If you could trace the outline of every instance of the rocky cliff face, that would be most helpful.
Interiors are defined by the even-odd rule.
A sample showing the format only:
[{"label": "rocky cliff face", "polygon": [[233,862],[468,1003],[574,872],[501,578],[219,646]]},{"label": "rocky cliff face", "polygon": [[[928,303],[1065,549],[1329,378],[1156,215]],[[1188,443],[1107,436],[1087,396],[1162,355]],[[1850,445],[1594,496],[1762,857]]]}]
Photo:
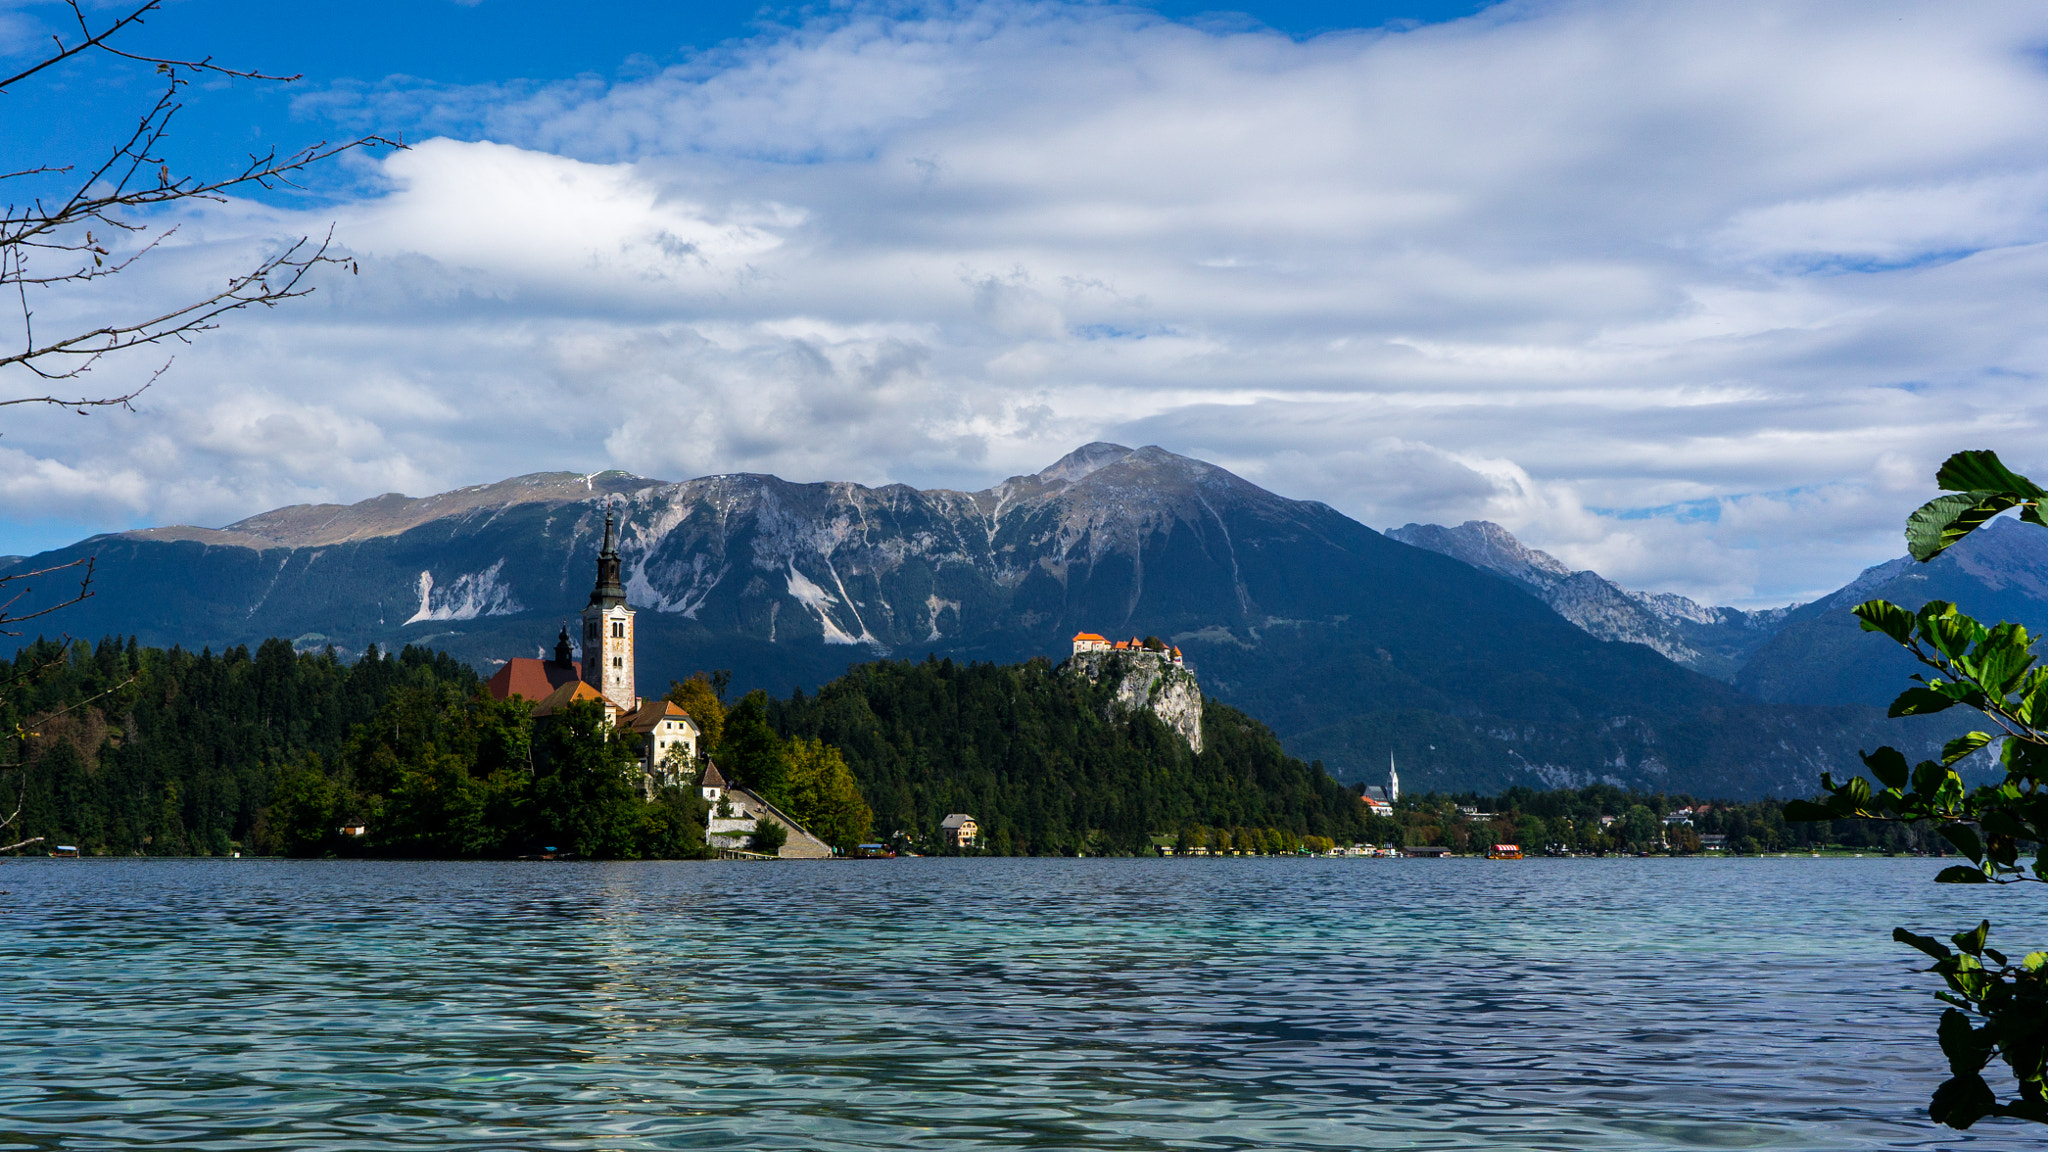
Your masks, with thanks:
[{"label": "rocky cliff face", "polygon": [[1113,712],[1151,711],[1160,721],[1180,735],[1198,755],[1202,750],[1202,695],[1196,676],[1162,655],[1147,651],[1076,653],[1060,669],[1098,683],[1106,676],[1113,678],[1117,694],[1109,706]]}]

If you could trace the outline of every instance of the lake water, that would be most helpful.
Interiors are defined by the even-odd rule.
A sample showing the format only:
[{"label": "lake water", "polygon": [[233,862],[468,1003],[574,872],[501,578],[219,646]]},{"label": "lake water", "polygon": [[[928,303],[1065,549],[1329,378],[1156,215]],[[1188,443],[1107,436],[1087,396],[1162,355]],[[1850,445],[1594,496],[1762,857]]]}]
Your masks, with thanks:
[{"label": "lake water", "polygon": [[800,863],[478,864],[244,860],[8,860],[1,864],[0,1148],[1007,1149],[1686,1149],[2037,1148],[2048,1131],[2000,1122],[1957,1134],[1925,1120],[1925,1097],[1945,1074],[1932,1035],[1939,1007],[1911,952],[1888,941],[1895,923],[1942,935],[1990,915],[1994,944],[2048,946],[2048,899],[2030,891],[1935,887],[1933,860],[1800,859],[1724,860],[916,860]]}]

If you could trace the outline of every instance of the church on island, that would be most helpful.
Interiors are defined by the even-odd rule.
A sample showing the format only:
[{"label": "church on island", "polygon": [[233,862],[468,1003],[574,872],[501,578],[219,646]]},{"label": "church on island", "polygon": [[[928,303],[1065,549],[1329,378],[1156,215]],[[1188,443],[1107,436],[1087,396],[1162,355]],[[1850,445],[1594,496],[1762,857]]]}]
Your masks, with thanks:
[{"label": "church on island", "polygon": [[566,625],[557,636],[553,659],[511,658],[488,680],[488,691],[497,701],[519,697],[534,702],[532,715],[538,721],[555,715],[574,702],[599,701],[612,728],[641,736],[639,785],[649,799],[663,786],[694,786],[713,808],[707,840],[718,849],[742,849],[764,819],[782,825],[787,836],[778,854],[785,859],[831,857],[831,848],[750,789],[729,786],[702,743],[702,730],[683,708],[666,698],[644,699],[636,693],[634,610],[626,604],[613,514],[607,507],[594,589],[580,616],[582,658],[579,662]]}]

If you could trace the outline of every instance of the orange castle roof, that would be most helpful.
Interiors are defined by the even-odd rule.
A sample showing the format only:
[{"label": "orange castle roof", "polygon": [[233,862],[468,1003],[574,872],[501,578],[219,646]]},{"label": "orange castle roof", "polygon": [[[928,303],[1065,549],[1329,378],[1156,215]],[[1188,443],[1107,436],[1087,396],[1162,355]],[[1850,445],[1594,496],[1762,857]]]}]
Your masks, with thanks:
[{"label": "orange castle roof", "polygon": [[1076,634],[1073,638],[1073,642],[1095,642],[1108,643],[1107,638],[1101,635],[1089,632],[1082,632]]}]

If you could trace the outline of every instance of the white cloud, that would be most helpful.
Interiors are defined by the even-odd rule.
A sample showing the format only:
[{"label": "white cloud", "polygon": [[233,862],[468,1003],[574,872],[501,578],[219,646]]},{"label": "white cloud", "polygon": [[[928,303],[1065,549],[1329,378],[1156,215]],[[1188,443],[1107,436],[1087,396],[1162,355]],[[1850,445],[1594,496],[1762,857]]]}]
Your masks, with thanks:
[{"label": "white cloud", "polygon": [[[905,20],[860,9],[724,48],[642,81],[438,87],[403,80],[309,97],[306,111],[366,127],[450,132],[382,162],[379,193],[340,208],[338,238],[362,258],[360,277],[330,277],[319,297],[229,326],[189,351],[137,420],[19,419],[0,458],[0,500],[22,517],[65,475],[81,521],[228,520],[284,501],[438,489],[543,468],[623,467],[670,477],[736,468],[824,478],[978,486],[1103,436],[1205,455],[1285,494],[1322,499],[1377,526],[1482,516],[1625,583],[1744,603],[1812,595],[1897,552],[1897,525],[1948,450],[1989,445],[2040,468],[2048,207],[2048,12],[2036,5],[1513,3],[1449,25],[1312,38],[1198,30],[1125,10],[1045,4],[973,4]],[[229,267],[265,238],[326,223],[238,204],[196,216],[135,298]]]}]

